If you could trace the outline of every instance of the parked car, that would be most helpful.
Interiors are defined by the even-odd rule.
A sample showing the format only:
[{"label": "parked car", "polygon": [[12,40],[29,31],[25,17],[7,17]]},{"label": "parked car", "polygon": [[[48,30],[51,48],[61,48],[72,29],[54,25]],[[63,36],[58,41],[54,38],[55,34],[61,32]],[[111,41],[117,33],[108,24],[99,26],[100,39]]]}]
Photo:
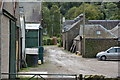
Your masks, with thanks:
[{"label": "parked car", "polygon": [[108,50],[97,53],[96,58],[97,56],[98,60],[102,60],[111,59],[115,59],[119,60],[120,58],[120,47],[112,47],[108,49]]}]

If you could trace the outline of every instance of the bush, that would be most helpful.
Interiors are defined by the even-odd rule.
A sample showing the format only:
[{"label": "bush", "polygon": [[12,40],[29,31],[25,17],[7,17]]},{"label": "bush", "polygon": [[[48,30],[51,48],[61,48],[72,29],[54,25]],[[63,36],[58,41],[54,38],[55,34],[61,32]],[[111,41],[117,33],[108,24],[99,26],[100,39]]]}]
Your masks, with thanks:
[{"label": "bush", "polygon": [[105,76],[101,75],[85,75],[84,78],[84,80],[104,80]]},{"label": "bush", "polygon": [[43,40],[43,45],[47,45],[47,40]]},{"label": "bush", "polygon": [[50,38],[49,36],[44,36],[43,39],[43,45],[57,45],[57,43],[59,43],[59,47],[62,47],[62,41],[60,37],[58,38],[54,37]]},{"label": "bush", "polygon": [[47,40],[47,45],[52,45],[52,39],[50,38],[48,39]]},{"label": "bush", "polygon": [[63,43],[61,38],[57,38],[57,42],[59,43],[58,47],[63,47]]}]

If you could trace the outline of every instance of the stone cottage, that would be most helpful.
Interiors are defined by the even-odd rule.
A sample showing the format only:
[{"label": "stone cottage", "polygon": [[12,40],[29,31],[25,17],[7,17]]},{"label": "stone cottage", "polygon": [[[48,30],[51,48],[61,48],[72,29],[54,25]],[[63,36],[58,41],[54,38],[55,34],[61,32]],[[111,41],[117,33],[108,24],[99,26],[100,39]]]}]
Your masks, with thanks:
[{"label": "stone cottage", "polygon": [[80,51],[81,54],[83,54],[83,44],[84,46],[83,41],[83,34],[85,37],[85,52],[84,57],[95,57],[98,52],[108,49],[108,48],[113,46],[117,46],[117,42],[118,42],[117,36],[116,36],[101,25],[97,24],[93,25],[89,24],[86,24],[84,29],[85,31],[84,35],[83,32],[83,25],[80,25],[80,31],[79,35],[75,38],[74,39],[74,43],[76,44],[75,47],[75,51]]},{"label": "stone cottage", "polygon": [[[113,33],[112,34],[109,30],[115,27],[120,21],[120,20],[86,20],[86,22],[84,22],[88,25],[85,25],[85,40],[86,52],[86,56],[84,57],[95,57],[96,53],[100,51],[105,50],[110,47],[112,46],[116,46],[118,41],[117,35],[116,37]],[[83,33],[82,35],[83,28],[82,30],[83,24],[83,17],[79,15],[78,17],[73,20],[66,20],[63,24],[63,45],[64,49],[65,49],[72,52],[81,51],[79,52],[83,53]],[[105,46],[103,48],[100,43],[107,43],[103,45]],[[93,43],[97,45],[95,45],[91,44]],[[93,47],[95,48],[92,48]]]},{"label": "stone cottage", "polygon": [[66,20],[63,25],[62,35],[63,41],[63,45],[64,49],[69,50],[70,50],[70,48],[72,45],[73,40],[79,33],[80,25],[83,21],[81,15],[80,15],[73,20]]}]

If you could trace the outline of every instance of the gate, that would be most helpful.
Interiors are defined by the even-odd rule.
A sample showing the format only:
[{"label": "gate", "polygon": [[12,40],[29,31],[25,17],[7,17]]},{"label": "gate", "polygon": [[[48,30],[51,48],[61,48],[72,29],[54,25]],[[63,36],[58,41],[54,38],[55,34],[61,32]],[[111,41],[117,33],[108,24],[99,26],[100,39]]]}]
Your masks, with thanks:
[{"label": "gate", "polygon": [[[2,75],[14,75],[14,76],[17,76],[17,78],[11,78],[10,80],[83,80],[82,74],[78,75],[77,74],[34,74],[33,73],[31,74],[31,73],[2,73]],[[24,75],[25,76],[25,75],[32,75],[32,77],[27,77],[27,78],[24,77],[24,78],[20,77],[20,75]],[[47,77],[43,77],[43,75],[46,75]],[[6,78],[5,80],[7,80]],[[4,79],[1,79],[4,80]],[[9,80],[9,79],[8,80]]]}]

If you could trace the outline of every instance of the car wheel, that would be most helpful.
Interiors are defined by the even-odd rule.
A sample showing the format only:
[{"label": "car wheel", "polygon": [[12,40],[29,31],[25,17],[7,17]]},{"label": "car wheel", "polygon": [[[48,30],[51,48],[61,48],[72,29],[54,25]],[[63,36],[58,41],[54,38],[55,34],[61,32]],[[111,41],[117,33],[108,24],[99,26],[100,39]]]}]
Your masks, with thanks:
[{"label": "car wheel", "polygon": [[106,56],[101,56],[101,58],[100,59],[104,61],[106,60]]}]

